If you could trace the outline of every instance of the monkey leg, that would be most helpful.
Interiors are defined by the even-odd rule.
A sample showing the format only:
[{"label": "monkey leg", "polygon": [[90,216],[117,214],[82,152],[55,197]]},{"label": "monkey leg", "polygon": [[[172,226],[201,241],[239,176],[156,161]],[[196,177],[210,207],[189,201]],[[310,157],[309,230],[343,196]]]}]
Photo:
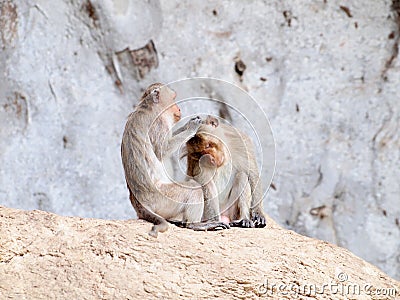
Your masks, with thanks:
[{"label": "monkey leg", "polygon": [[[210,180],[209,182],[202,186],[203,193],[204,197],[204,209],[202,217],[202,222],[196,222],[189,224],[188,228],[192,229],[196,231],[210,231],[226,229],[230,228],[229,224],[222,222],[221,219],[219,204],[218,190],[215,184],[214,180]],[[200,162],[202,166],[207,159],[212,158],[212,156],[208,155],[203,155]],[[202,177],[201,180],[204,182]]]},{"label": "monkey leg", "polygon": [[241,213],[239,205],[239,200],[237,200],[230,208],[221,213],[221,218],[224,222],[229,224],[231,226],[229,227],[250,228],[254,228],[254,224],[250,219],[249,212],[249,208],[247,208],[247,214],[243,213]]},{"label": "monkey leg", "polygon": [[266,219],[264,215],[263,208],[262,194],[260,178],[258,178],[257,173],[258,172],[250,172],[249,177],[249,182],[251,189],[252,194],[251,209],[250,208],[251,214],[251,219],[253,222],[256,228],[262,228],[266,226]]},{"label": "monkey leg", "polygon": [[128,185],[128,188],[130,192],[130,200],[139,218],[153,223],[154,225],[153,224],[151,231],[147,233],[152,237],[156,237],[158,236],[158,232],[164,232],[168,230],[168,224],[166,220],[160,216],[156,214],[144,206],[143,206],[141,202],[136,199],[131,191]]},{"label": "monkey leg", "polygon": [[251,189],[248,180],[248,175],[244,172],[238,172],[236,175],[230,192],[228,201],[233,204],[226,213],[231,220],[229,223],[231,227],[250,228],[254,228],[254,224],[250,218]]}]

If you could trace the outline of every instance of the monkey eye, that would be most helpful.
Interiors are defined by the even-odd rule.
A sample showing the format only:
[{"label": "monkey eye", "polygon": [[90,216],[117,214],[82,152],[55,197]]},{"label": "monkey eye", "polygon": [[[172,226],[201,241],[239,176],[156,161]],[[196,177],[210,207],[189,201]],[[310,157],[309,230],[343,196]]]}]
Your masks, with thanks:
[{"label": "monkey eye", "polygon": [[206,149],[210,148],[211,146],[210,142],[209,144],[208,142],[205,146]]}]

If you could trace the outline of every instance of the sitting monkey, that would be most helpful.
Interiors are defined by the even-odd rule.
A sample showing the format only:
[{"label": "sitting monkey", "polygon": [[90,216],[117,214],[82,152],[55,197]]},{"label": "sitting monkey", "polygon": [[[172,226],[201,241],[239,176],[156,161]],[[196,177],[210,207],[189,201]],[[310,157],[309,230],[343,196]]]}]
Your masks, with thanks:
[{"label": "sitting monkey", "polygon": [[195,136],[186,143],[187,167],[187,176],[194,177],[199,174],[203,166],[199,165],[200,160],[204,155],[211,156],[215,164],[215,174],[213,178],[217,188],[219,196],[219,203],[221,218],[224,222],[230,223],[230,226],[245,227],[245,228],[256,227],[266,227],[266,219],[263,211],[262,192],[261,183],[259,179],[259,173],[252,141],[249,137],[232,126],[225,124],[219,124],[217,119],[209,116],[204,124],[201,125]]},{"label": "sitting monkey", "polygon": [[189,121],[179,133],[172,135],[171,130],[173,125],[181,119],[180,107],[175,103],[176,93],[165,85],[157,83],[151,85],[147,88],[135,110],[129,115],[122,138],[121,153],[125,176],[130,195],[130,200],[139,217],[155,224],[149,234],[156,237],[159,232],[165,232],[168,228],[167,220],[178,220],[185,223],[190,228],[197,230],[209,230],[229,228],[226,224],[221,222],[218,210],[218,200],[216,194],[216,189],[213,182],[203,182],[199,176],[200,184],[193,180],[182,183],[172,183],[166,174],[162,164],[163,154],[173,153],[183,143],[195,134],[202,121],[198,116]]}]

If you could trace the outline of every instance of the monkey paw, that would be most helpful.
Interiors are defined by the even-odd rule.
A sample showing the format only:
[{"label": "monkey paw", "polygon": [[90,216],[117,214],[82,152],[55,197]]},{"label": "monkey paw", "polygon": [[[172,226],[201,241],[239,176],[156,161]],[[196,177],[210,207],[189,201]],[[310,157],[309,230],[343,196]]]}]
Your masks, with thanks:
[{"label": "monkey paw", "polygon": [[190,119],[186,125],[186,130],[193,131],[191,132],[196,133],[199,128],[200,127],[202,123],[202,119],[198,116],[195,117]]},{"label": "monkey paw", "polygon": [[230,222],[230,226],[232,227],[249,228],[253,228],[255,227],[252,221],[247,219],[243,219],[241,220]]},{"label": "monkey paw", "polygon": [[258,228],[262,228],[266,226],[266,220],[262,213],[257,212],[253,212],[252,215],[252,220],[254,223],[254,227]]},{"label": "monkey paw", "polygon": [[159,237],[158,236],[158,232],[156,231],[152,231],[154,230],[150,231],[149,230],[148,235],[149,235],[155,238]]}]

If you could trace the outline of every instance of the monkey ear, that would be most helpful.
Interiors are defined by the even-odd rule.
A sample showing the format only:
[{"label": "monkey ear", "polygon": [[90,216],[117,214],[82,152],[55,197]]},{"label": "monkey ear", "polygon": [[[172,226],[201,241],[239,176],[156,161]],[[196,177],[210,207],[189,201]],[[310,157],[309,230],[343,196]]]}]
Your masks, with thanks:
[{"label": "monkey ear", "polygon": [[158,88],[156,88],[152,90],[146,95],[145,96],[144,100],[146,101],[150,101],[154,103],[159,103],[160,99],[160,89]]},{"label": "monkey ear", "polygon": [[208,115],[205,121],[205,124],[210,125],[215,128],[219,126],[219,120],[216,118],[210,115]]},{"label": "monkey ear", "polygon": [[154,89],[150,94],[151,98],[154,103],[159,103],[160,99],[160,89],[158,88]]}]

